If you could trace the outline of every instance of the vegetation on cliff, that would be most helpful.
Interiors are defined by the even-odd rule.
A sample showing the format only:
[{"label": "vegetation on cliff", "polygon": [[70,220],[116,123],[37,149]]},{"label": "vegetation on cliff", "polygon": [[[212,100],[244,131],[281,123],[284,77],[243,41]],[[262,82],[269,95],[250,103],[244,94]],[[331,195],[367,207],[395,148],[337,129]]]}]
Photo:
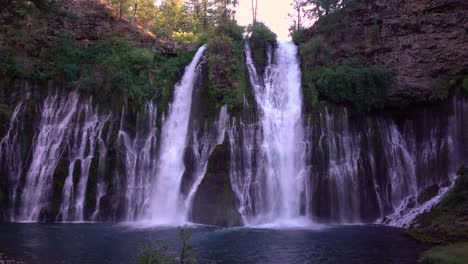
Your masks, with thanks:
[{"label": "vegetation on cliff", "polygon": [[296,28],[291,29],[294,42],[299,45],[302,68],[304,92],[306,105],[309,109],[317,104],[319,100],[327,100],[339,104],[351,106],[360,111],[366,111],[383,107],[387,99],[394,75],[392,72],[367,62],[365,58],[354,56],[341,58],[336,47],[337,42],[343,41],[338,38],[339,29],[343,30],[352,19],[351,14],[361,8],[358,1],[302,1],[303,12],[315,18],[319,18],[313,34],[296,22]]},{"label": "vegetation on cliff", "polygon": [[[385,98],[379,98],[383,103],[372,102],[367,105],[355,100],[359,95],[348,96],[345,101],[361,110],[365,110],[383,107],[403,108],[411,105],[436,102],[445,99],[455,91],[446,84],[456,76],[464,76],[468,73],[462,58],[466,57],[466,49],[462,49],[468,40],[468,35],[460,32],[464,32],[461,25],[466,24],[467,6],[458,0],[450,3],[443,1],[422,1],[410,2],[401,0],[381,1],[348,0],[342,1],[301,0],[294,0],[295,13],[291,16],[294,20],[291,32],[294,42],[300,46],[304,84],[305,102],[314,105],[321,99],[330,100],[330,95],[319,88],[314,78],[326,78],[320,73],[314,73],[315,68],[322,67],[335,72],[337,67],[341,69],[347,61],[359,61],[358,69],[367,69],[363,71],[354,71],[360,79],[368,79],[369,71],[382,73],[371,79],[386,83],[385,88],[377,90],[371,85],[361,84],[368,95],[385,93]],[[312,26],[306,27],[305,19],[317,20]],[[449,38],[444,37],[452,34],[457,37]],[[408,38],[412,41],[402,45]]]},{"label": "vegetation on cliff", "polygon": [[259,22],[255,22],[249,26],[248,31],[251,33],[249,39],[248,37],[248,42],[251,48],[252,52],[253,58],[257,66],[263,71],[266,66],[267,62],[267,56],[268,48],[275,48],[276,44],[277,37],[275,33],[263,23]]},{"label": "vegetation on cliff", "polygon": [[438,205],[430,211],[422,214],[417,217],[413,225],[409,230],[409,234],[421,241],[436,244],[445,244],[460,241],[468,241],[468,167],[461,167],[458,172],[458,177],[453,188],[446,194]]},{"label": "vegetation on cliff", "polygon": [[215,28],[207,44],[207,64],[208,72],[207,76],[208,88],[208,97],[209,103],[215,105],[217,110],[226,103],[231,113],[236,113],[241,109],[243,100],[243,95],[247,88],[247,80],[244,63],[243,50],[243,35],[244,29],[238,25],[234,20],[226,19],[219,26]]},{"label": "vegetation on cliff", "polygon": [[458,172],[458,177],[453,187],[442,199],[440,203],[431,210],[416,217],[415,221],[407,233],[414,238],[425,243],[429,243],[442,246],[436,247],[423,254],[420,259],[420,263],[430,264],[437,263],[443,264],[447,263],[466,263],[468,260],[468,228],[468,167],[461,167]]}]

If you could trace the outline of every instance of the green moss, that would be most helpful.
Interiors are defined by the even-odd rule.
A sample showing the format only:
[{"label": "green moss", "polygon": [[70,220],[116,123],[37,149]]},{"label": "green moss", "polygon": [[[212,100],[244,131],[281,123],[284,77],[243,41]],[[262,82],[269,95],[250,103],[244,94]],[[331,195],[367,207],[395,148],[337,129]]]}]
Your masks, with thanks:
[{"label": "green moss", "polygon": [[419,260],[419,263],[424,264],[464,264],[468,263],[468,243],[457,243],[452,245],[436,247],[429,250],[423,253]]}]

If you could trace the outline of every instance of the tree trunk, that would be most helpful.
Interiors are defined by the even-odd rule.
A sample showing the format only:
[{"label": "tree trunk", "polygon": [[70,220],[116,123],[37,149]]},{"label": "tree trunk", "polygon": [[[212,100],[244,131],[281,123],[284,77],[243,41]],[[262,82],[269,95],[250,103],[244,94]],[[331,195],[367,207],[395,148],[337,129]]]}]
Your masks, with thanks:
[{"label": "tree trunk", "polygon": [[133,17],[133,21],[136,22],[136,18],[138,6],[138,0],[135,0],[134,9]]},{"label": "tree trunk", "polygon": [[122,19],[123,5],[123,0],[120,0],[119,3],[119,19]]}]

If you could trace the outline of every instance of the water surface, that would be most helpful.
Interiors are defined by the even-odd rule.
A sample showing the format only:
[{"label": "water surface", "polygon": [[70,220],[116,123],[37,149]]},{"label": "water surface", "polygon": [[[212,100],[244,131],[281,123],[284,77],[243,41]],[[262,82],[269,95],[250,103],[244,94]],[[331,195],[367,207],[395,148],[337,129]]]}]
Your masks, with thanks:
[{"label": "water surface", "polygon": [[[277,264],[292,263],[349,263],[383,264],[387,263],[410,264],[416,263],[417,257],[426,247],[404,236],[399,229],[381,226],[333,226],[317,229],[271,229],[249,228],[222,229],[206,227],[193,227],[192,242],[196,249],[198,258],[201,263],[273,263]],[[126,264],[134,262],[139,250],[146,245],[161,245],[167,242],[172,244],[170,253],[175,254],[179,245],[177,228],[137,228],[119,225],[101,224],[1,224],[0,229],[0,251],[29,261],[29,263],[46,264],[64,263],[71,264],[100,263],[98,264],[117,263]]]}]

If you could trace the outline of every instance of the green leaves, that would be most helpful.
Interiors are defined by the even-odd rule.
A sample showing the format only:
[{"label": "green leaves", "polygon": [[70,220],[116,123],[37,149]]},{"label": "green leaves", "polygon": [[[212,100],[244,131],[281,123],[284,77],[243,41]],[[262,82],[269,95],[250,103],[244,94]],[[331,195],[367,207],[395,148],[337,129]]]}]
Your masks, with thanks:
[{"label": "green leaves", "polygon": [[241,108],[242,102],[242,92],[245,90],[240,86],[243,84],[242,79],[245,73],[243,58],[243,28],[239,26],[233,20],[226,20],[216,28],[208,43],[208,57],[207,61],[208,69],[208,90],[209,100],[216,105],[217,109],[226,104],[231,113],[235,113]]},{"label": "green leaves", "polygon": [[170,100],[170,91],[183,73],[182,69],[189,63],[193,56],[192,52],[181,52],[177,57],[171,57],[145,49],[133,47],[129,42],[121,39],[100,41],[87,48],[80,47],[74,42],[68,38],[63,38],[59,46],[48,55],[53,76],[62,78],[70,88],[79,88],[88,92],[102,95],[117,94],[135,101],[142,103],[150,98],[155,94],[159,95],[159,99],[163,100],[165,104]]},{"label": "green leaves", "polygon": [[306,79],[313,81],[312,86],[316,88],[320,97],[325,98],[337,103],[349,104],[361,111],[366,111],[377,108],[383,107],[387,98],[387,92],[393,80],[393,74],[374,66],[370,66],[355,64],[340,64],[332,66],[317,68],[306,72]]}]

